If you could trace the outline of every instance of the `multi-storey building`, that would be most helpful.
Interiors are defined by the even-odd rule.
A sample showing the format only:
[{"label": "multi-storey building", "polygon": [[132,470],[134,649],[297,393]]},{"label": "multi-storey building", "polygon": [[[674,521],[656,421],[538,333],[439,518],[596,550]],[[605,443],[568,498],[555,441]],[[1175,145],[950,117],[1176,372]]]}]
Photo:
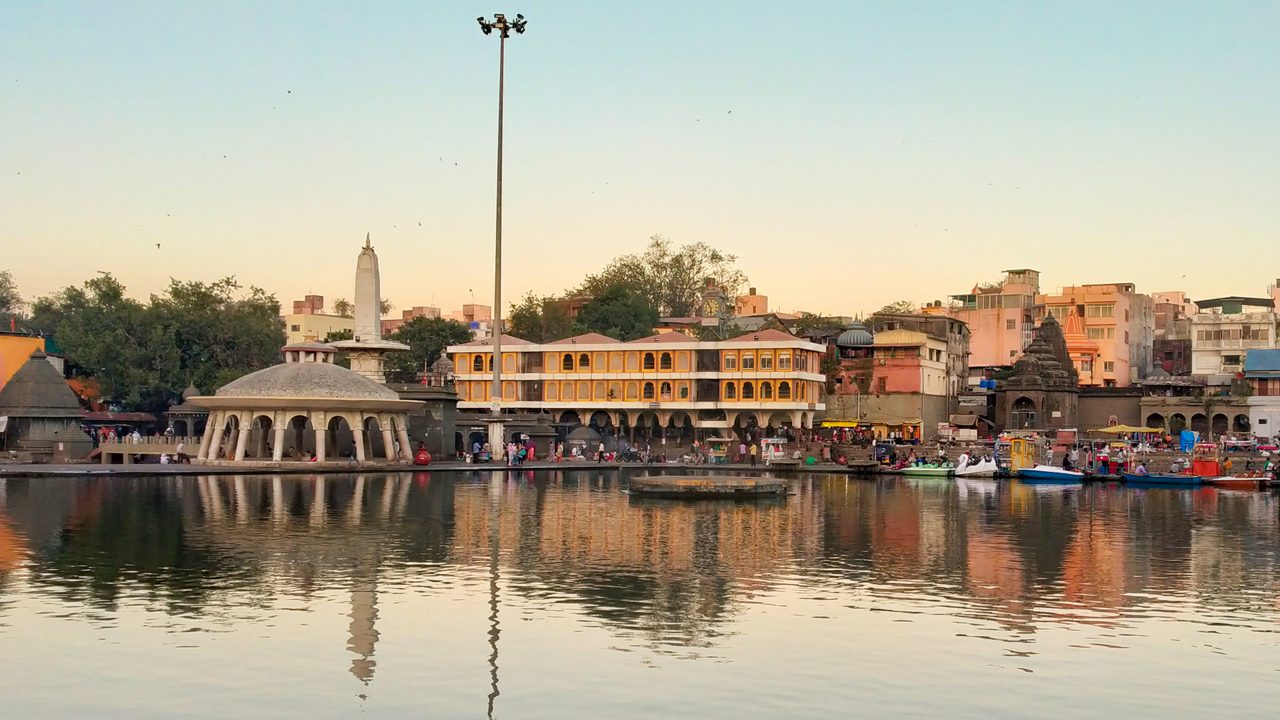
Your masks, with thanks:
[{"label": "multi-storey building", "polygon": [[1251,392],[1246,401],[1249,408],[1249,429],[1260,437],[1273,437],[1280,436],[1280,349],[1255,349],[1247,351],[1244,372],[1245,377],[1250,386]]},{"label": "multi-storey building", "polygon": [[354,331],[355,323],[353,318],[324,312],[325,304],[324,296],[316,295],[306,295],[303,300],[292,301],[292,313],[283,316],[285,327],[287,344],[295,344],[308,341],[323,341],[331,333],[346,331]]},{"label": "multi-storey building", "polygon": [[1150,297],[1137,293],[1132,283],[1106,283],[1064,287],[1058,293],[1037,295],[1040,318],[1052,315],[1061,324],[1066,325],[1069,315],[1076,314],[1083,320],[1085,339],[1099,343],[1095,361],[1102,367],[1082,368],[1080,356],[1073,358],[1082,386],[1125,387],[1148,376],[1151,365],[1151,350],[1154,338],[1154,306]]},{"label": "multi-storey building", "polygon": [[[560,422],[575,422],[628,431],[678,428],[689,437],[704,437],[752,427],[812,427],[814,415],[825,408],[820,396],[825,380],[820,368],[825,347],[775,330],[764,330],[719,342],[699,341],[681,333],[667,332],[625,343],[599,334],[587,334],[540,345],[504,334],[502,342],[502,406],[503,411],[546,412]],[[493,353],[490,337],[446,348],[454,366],[459,410],[490,408]]]},{"label": "multi-storey building", "polygon": [[1039,286],[1039,272],[1031,269],[1005,270],[1004,279],[998,283],[976,285],[970,293],[950,296],[949,316],[965,323],[970,333],[968,365],[973,374],[980,376],[989,370],[1011,366],[1030,342],[1036,319],[1035,307]]},{"label": "multi-storey building", "polygon": [[1236,374],[1242,371],[1246,353],[1253,349],[1272,349],[1277,347],[1277,317],[1274,298],[1254,298],[1234,296],[1196,301],[1199,311],[1191,317],[1192,375],[1203,377],[1209,386],[1230,385]]},{"label": "multi-storey building", "polygon": [[1152,355],[1153,366],[1158,367],[1172,375],[1186,375],[1191,373],[1191,348],[1190,317],[1196,313],[1196,307],[1181,290],[1153,294],[1154,312],[1154,329]]}]

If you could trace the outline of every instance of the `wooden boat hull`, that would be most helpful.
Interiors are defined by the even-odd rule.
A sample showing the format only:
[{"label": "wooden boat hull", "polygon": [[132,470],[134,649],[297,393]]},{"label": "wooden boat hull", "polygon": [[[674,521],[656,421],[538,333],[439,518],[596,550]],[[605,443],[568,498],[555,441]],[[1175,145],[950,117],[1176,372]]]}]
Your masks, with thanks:
[{"label": "wooden boat hull", "polygon": [[786,496],[788,491],[787,481],[776,478],[760,478],[736,476],[725,477],[703,476],[642,476],[631,479],[629,486],[629,493],[635,497],[678,499],[748,499]]},{"label": "wooden boat hull", "polygon": [[1123,477],[1125,484],[1146,485],[1159,485],[1196,486],[1201,485],[1204,479],[1200,476],[1191,475],[1155,474],[1139,475],[1131,473],[1124,473]]},{"label": "wooden boat hull", "polygon": [[1225,489],[1256,490],[1261,487],[1266,478],[1258,477],[1249,477],[1223,476],[1221,477],[1205,478],[1204,482],[1213,486]]}]

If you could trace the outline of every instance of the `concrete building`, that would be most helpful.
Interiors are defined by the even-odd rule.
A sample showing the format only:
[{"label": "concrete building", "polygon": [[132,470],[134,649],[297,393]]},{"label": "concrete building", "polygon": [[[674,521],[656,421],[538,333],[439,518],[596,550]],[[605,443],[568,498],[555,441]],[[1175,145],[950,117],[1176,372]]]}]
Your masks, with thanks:
[{"label": "concrete building", "polygon": [[870,320],[870,327],[856,322],[836,339],[834,347],[838,366],[827,400],[827,419],[850,421],[872,429],[877,437],[893,437],[931,441],[936,435],[939,424],[948,422],[959,409],[959,397],[967,388],[968,329],[963,322],[944,316],[921,314],[876,314]]},{"label": "concrete building", "polygon": [[322,341],[331,333],[354,330],[355,322],[353,318],[325,312],[325,297],[318,295],[306,295],[303,300],[293,300],[292,305],[292,313],[284,315],[282,319],[285,324],[286,340],[287,344]]},{"label": "concrete building", "polygon": [[387,318],[381,320],[382,336],[387,336],[395,332],[405,324],[419,318],[438,319],[442,317],[440,308],[429,306],[415,306],[409,309],[402,310],[400,318]]},{"label": "concrete building", "polygon": [[1191,345],[1191,317],[1196,311],[1195,304],[1187,299],[1184,292],[1172,292],[1158,293],[1153,296],[1154,310],[1154,331],[1152,356],[1154,368],[1158,368],[1171,375],[1186,375],[1191,373],[1192,366]]},{"label": "concrete building", "polygon": [[1249,409],[1249,429],[1258,436],[1272,438],[1280,435],[1280,349],[1266,349],[1264,350],[1249,350],[1246,355],[1244,375],[1250,386],[1251,391],[1247,401]]},{"label": "concrete building", "polygon": [[1035,305],[1039,290],[1039,272],[1031,269],[1005,270],[1001,282],[976,285],[969,293],[950,296],[949,315],[965,323],[970,334],[968,364],[975,381],[986,372],[1011,366],[1031,341],[1036,319]]},{"label": "concrete building", "polygon": [[1242,372],[1246,353],[1250,350],[1277,349],[1277,317],[1274,298],[1256,298],[1232,296],[1197,301],[1198,312],[1190,318],[1192,362],[1192,374],[1203,379],[1210,388],[1230,385],[1238,373]]},{"label": "concrete building", "polygon": [[1102,368],[1094,367],[1086,374],[1080,366],[1075,367],[1082,384],[1091,386],[1124,387],[1146,378],[1151,370],[1151,351],[1154,340],[1154,305],[1150,296],[1137,293],[1132,283],[1105,283],[1065,287],[1056,293],[1036,296],[1040,319],[1052,316],[1062,325],[1073,312],[1082,318],[1086,339],[1098,343],[1097,361]]},{"label": "concrete building", "polygon": [[463,305],[461,309],[450,313],[447,318],[464,324],[471,328],[474,337],[479,338],[491,337],[492,331],[492,325],[493,319],[491,306],[470,303]]},{"label": "concrete building", "polygon": [[[680,439],[703,438],[729,432],[746,433],[752,428],[811,427],[814,415],[824,409],[820,394],[826,377],[820,372],[824,347],[772,329],[715,342],[700,341],[678,332],[663,333],[628,342],[590,333],[541,345],[511,336],[502,336],[503,412],[550,414],[555,422],[595,426],[634,436],[655,437],[669,429]],[[459,411],[489,408],[493,357],[491,339],[485,338],[446,349],[453,362]]]},{"label": "concrete building", "polygon": [[764,295],[758,294],[756,287],[750,287],[748,293],[737,297],[735,303],[734,315],[740,316],[764,315],[770,313],[769,308],[768,297]]}]

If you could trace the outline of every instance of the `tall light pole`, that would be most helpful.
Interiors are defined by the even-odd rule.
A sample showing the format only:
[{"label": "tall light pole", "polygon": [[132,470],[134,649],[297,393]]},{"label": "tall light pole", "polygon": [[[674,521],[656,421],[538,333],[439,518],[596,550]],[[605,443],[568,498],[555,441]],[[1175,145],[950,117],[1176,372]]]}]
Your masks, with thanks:
[{"label": "tall light pole", "polygon": [[497,29],[500,39],[499,88],[496,187],[495,262],[494,306],[492,316],[493,364],[493,376],[491,394],[491,411],[495,420],[490,427],[490,442],[494,459],[501,459],[505,449],[502,427],[500,421],[502,393],[501,376],[502,361],[501,348],[502,320],[501,289],[502,267],[502,196],[505,41],[512,31],[523,35],[527,22],[522,14],[517,14],[514,20],[508,20],[504,14],[497,13],[491,22],[482,17],[476,18],[483,33],[490,36]]}]

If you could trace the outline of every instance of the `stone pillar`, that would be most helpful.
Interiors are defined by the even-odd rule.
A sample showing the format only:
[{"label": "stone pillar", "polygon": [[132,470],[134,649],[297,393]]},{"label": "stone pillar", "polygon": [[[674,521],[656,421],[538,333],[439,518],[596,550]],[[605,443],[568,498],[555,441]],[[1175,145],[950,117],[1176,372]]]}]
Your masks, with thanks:
[{"label": "stone pillar", "polygon": [[283,455],[283,450],[285,442],[285,428],[281,425],[276,425],[273,429],[274,439],[274,443],[272,455],[272,460],[276,462],[282,461]]},{"label": "stone pillar", "polygon": [[250,432],[250,428],[242,422],[239,429],[234,452],[234,460],[237,462],[243,461],[245,457]]},{"label": "stone pillar", "polygon": [[364,429],[363,424],[357,427],[353,427],[353,437],[355,448],[357,462],[366,462],[364,439]]},{"label": "stone pillar", "polygon": [[400,443],[401,451],[401,459],[407,462],[412,462],[414,458],[414,450],[410,445],[410,440],[407,431],[405,420],[401,417],[396,417],[397,428],[396,432]]},{"label": "stone pillar", "polygon": [[326,445],[327,433],[325,428],[318,427],[314,428],[315,438],[315,455],[317,462],[326,462]]},{"label": "stone pillar", "polygon": [[384,454],[386,459],[393,462],[397,461],[397,456],[396,449],[389,418],[383,415],[379,415],[378,420],[384,446]]},{"label": "stone pillar", "polygon": [[210,414],[206,420],[206,427],[202,437],[198,452],[196,457],[200,460],[207,459],[209,447],[216,429],[215,418],[220,414],[215,412]]},{"label": "stone pillar", "polygon": [[219,450],[221,445],[222,437],[225,424],[225,412],[218,411],[212,414],[208,423],[214,427],[214,433],[211,435],[210,444],[205,448],[202,460],[211,460],[218,459]]}]

